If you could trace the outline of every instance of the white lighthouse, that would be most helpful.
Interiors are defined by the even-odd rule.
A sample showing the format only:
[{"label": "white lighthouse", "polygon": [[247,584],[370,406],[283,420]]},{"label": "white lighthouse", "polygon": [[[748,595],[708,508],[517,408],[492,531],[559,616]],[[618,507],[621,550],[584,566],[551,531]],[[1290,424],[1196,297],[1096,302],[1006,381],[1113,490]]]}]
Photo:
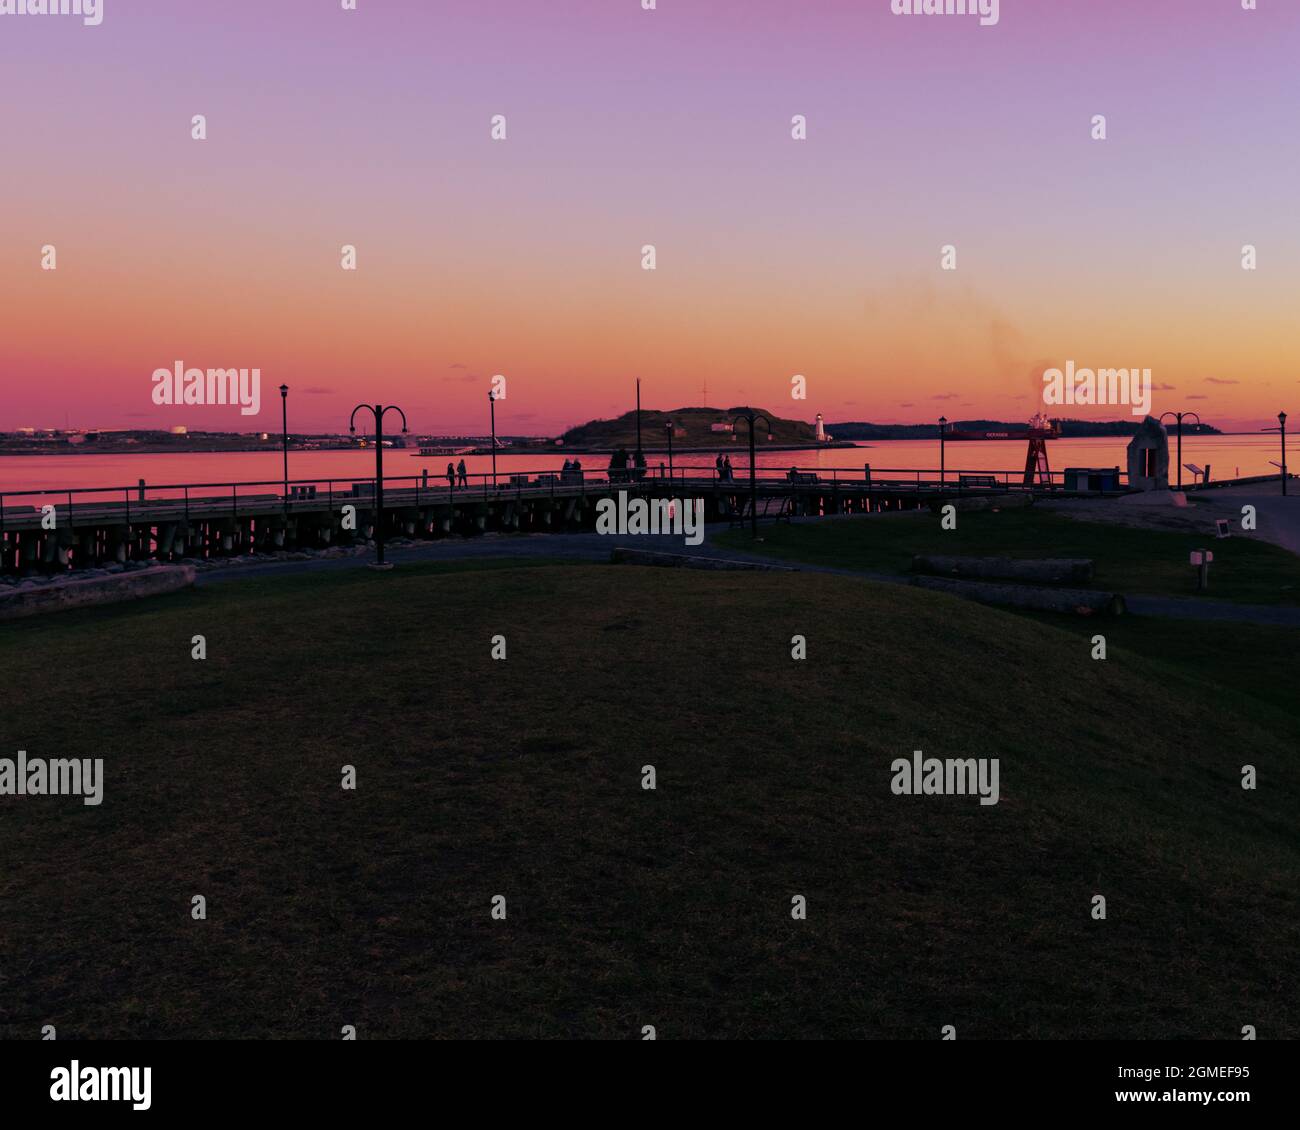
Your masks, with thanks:
[{"label": "white lighthouse", "polygon": [[819,442],[826,442],[827,438],[824,428],[823,414],[819,413],[816,415],[815,428],[815,439]]}]

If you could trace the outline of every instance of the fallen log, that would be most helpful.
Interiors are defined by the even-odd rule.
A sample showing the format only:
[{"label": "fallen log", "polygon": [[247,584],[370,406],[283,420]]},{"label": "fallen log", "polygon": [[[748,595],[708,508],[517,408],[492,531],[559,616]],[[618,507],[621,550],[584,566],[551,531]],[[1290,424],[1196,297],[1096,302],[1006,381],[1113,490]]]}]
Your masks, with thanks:
[{"label": "fallen log", "polygon": [[4,621],[71,609],[138,599],[181,590],[194,585],[196,574],[194,566],[159,566],[104,576],[80,577],[29,588],[18,588],[0,595],[0,621]]},{"label": "fallen log", "polygon": [[1048,584],[1088,584],[1093,578],[1093,561],[1086,559],[1015,559],[1004,557],[982,557],[935,555],[915,555],[912,560],[912,571],[916,573],[982,580],[1006,580]]},{"label": "fallen log", "polygon": [[1081,615],[1121,614],[1126,610],[1123,596],[1111,592],[1077,589],[1053,588],[983,582],[918,575],[911,582],[915,586],[989,604]]}]

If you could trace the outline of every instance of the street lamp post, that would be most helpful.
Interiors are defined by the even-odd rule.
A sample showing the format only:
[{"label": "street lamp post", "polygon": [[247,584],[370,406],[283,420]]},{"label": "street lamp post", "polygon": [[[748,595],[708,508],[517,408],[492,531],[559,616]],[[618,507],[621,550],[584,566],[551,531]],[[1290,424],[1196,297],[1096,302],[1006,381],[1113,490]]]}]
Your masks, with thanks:
[{"label": "street lamp post", "polygon": [[376,567],[382,569],[392,567],[386,565],[384,555],[383,501],[384,497],[383,474],[383,420],[387,411],[396,410],[402,418],[402,434],[408,433],[407,421],[403,411],[395,405],[384,406],[380,404],[373,405],[361,404],[353,409],[350,421],[350,432],[355,434],[355,416],[362,409],[371,411],[375,419],[376,431],[375,443],[376,451],[376,519],[375,532],[377,552]]},{"label": "street lamp post", "polygon": [[670,482],[673,478],[673,446],[674,424],[670,421],[665,424],[665,429],[668,445],[668,469]]},{"label": "street lamp post", "polygon": [[939,425],[941,476],[941,486],[946,482],[946,466],[945,437],[947,422],[946,417],[941,416],[939,420]]},{"label": "street lamp post", "polygon": [[283,495],[286,509],[288,504],[288,444],[287,421],[287,395],[289,390],[287,385],[282,384],[279,388],[282,399],[282,446],[284,490]]},{"label": "street lamp post", "polygon": [[1265,432],[1276,432],[1280,433],[1281,447],[1281,492],[1285,497],[1288,493],[1288,476],[1286,460],[1286,434],[1285,427],[1287,415],[1284,411],[1280,411],[1277,417],[1280,427],[1261,429]]},{"label": "street lamp post", "polygon": [[772,434],[770,420],[751,411],[737,416],[732,420],[733,434],[736,423],[742,419],[748,421],[748,433],[750,468],[751,532],[753,538],[757,539],[757,505],[755,450],[755,425],[758,420],[765,422],[770,436]]},{"label": "street lamp post", "polygon": [[637,439],[636,450],[639,454],[642,450],[641,419],[641,407],[640,390],[641,382],[639,378],[636,381],[636,429]]},{"label": "street lamp post", "polygon": [[495,416],[495,396],[493,391],[489,390],[487,395],[490,403],[491,425],[492,482],[495,491],[497,478],[496,455]]},{"label": "street lamp post", "polygon": [[1171,411],[1163,413],[1159,420],[1163,423],[1166,416],[1172,416],[1176,418],[1177,454],[1177,489],[1181,491],[1182,487],[1182,472],[1183,468],[1182,449],[1183,421],[1185,417],[1196,416],[1196,426],[1201,426],[1200,416],[1194,412],[1175,412]]}]

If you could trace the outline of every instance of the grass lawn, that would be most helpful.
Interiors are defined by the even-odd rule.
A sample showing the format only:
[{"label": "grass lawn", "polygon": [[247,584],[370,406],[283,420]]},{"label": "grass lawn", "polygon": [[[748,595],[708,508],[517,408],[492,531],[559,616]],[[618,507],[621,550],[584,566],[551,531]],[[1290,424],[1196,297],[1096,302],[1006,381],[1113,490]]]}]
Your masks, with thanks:
[{"label": "grass lawn", "polygon": [[[717,544],[812,564],[901,574],[909,572],[912,556],[921,552],[979,556],[1091,558],[1095,561],[1093,588],[1136,594],[1207,598],[1259,604],[1300,604],[1300,558],[1271,544],[1239,537],[1220,540],[1207,536],[1138,529],[1072,519],[1045,509],[959,513],[956,530],[942,530],[938,516],[926,511],[790,524],[769,524],[760,531],[762,542],[754,544],[747,530],[730,530],[716,537]],[[1191,550],[1209,547],[1215,554],[1208,592],[1197,593],[1195,570],[1188,562]]]},{"label": "grass lawn", "polygon": [[[1296,721],[1277,672],[1259,688],[1242,668],[1221,688],[1214,670],[1252,653],[1235,627],[1172,661],[1126,621],[1103,663],[1090,659],[1090,634],[918,590],[823,574],[716,573],[592,565],[516,567],[451,566],[327,572],[211,586],[175,597],[12,624],[0,630],[0,756],[105,758],[104,804],[49,797],[0,797],[0,1037],[34,1039],[51,1023],[61,1038],[337,1037],[347,1023],[362,1037],[636,1037],[651,1023],[661,1037],[937,1037],[947,1023],[963,1038],[1229,1038],[1251,1023],[1263,1038],[1300,1037]],[[920,748],[930,757],[1000,757],[1001,802],[892,795],[890,762]],[[1257,766],[1259,789],[1240,788],[1242,764]],[[207,921],[190,919],[192,895],[207,897]],[[791,660],[792,635],[807,636],[808,659]],[[342,765],[356,766],[358,790],[340,789]],[[791,920],[791,896],[807,897],[807,921]],[[207,636],[208,659],[191,659],[193,635]],[[1107,897],[1107,920],[1089,917],[1094,894]],[[641,789],[642,766],[656,767],[658,790]],[[489,916],[495,894],[507,896],[507,920]],[[496,634],[507,637],[507,660],[489,658]],[[1260,647],[1291,648],[1286,633]]]}]

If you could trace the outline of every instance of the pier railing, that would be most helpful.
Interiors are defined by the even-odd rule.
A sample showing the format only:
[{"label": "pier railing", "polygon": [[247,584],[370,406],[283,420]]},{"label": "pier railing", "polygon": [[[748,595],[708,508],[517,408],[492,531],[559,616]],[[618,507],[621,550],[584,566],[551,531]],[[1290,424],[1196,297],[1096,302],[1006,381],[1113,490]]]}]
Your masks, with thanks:
[{"label": "pier railing", "polygon": [[[147,484],[142,478],[133,485],[0,491],[0,531],[6,517],[26,516],[52,505],[61,523],[118,516],[127,523],[147,509],[152,519],[162,510],[187,519],[192,513],[208,517],[224,512],[319,510],[322,500],[330,507],[374,499],[376,482],[374,476],[342,476],[224,482]],[[556,468],[522,471],[476,472],[459,479],[431,474],[384,476],[385,501],[403,505],[431,504],[475,496],[485,499],[609,491],[610,487],[661,489],[668,487],[748,490],[750,477],[748,465],[734,467],[729,478],[711,463],[637,468],[596,468],[565,472]],[[764,489],[861,488],[864,483],[875,489],[955,492],[1064,490],[1064,472],[1044,473],[1045,480],[1026,486],[1023,470],[957,469],[877,468],[864,463],[864,468],[760,467],[755,470],[756,485]]]}]

